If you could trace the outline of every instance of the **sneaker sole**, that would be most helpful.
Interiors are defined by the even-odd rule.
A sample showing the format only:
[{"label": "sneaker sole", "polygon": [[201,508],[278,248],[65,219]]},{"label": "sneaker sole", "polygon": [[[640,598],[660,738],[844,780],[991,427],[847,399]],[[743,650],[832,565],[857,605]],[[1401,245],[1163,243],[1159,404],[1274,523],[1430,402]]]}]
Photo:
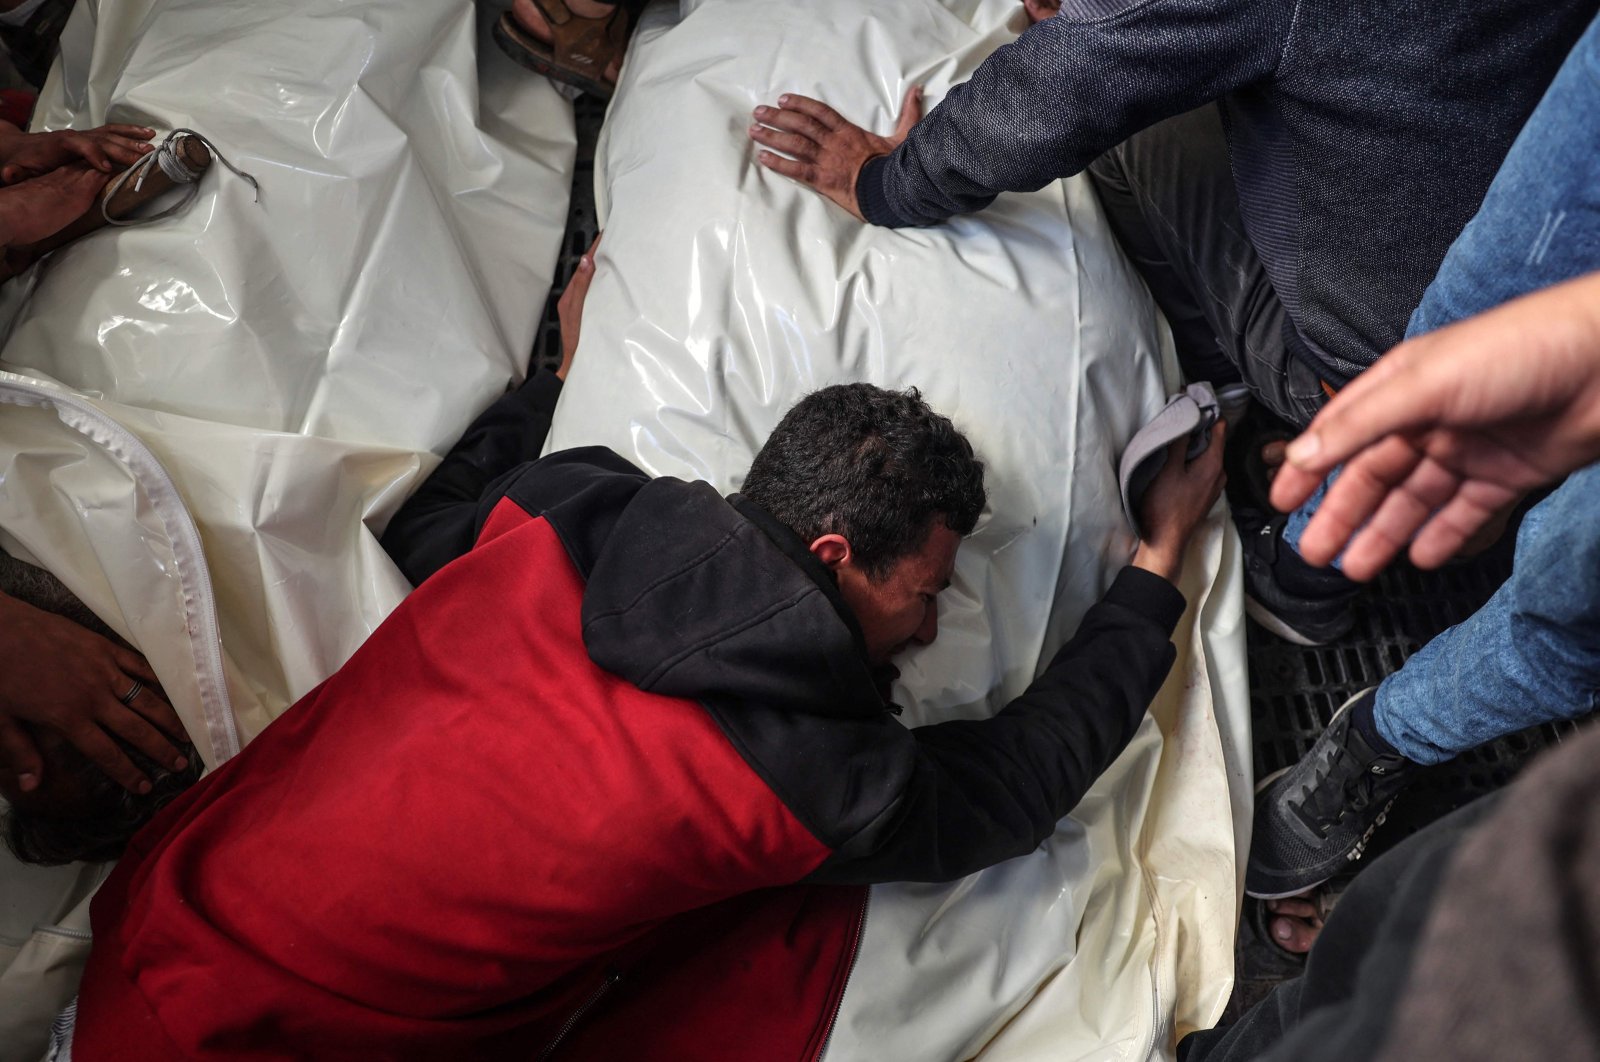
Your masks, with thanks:
[{"label": "sneaker sole", "polygon": [[1353,622],[1336,633],[1319,639],[1315,639],[1291,627],[1248,594],[1245,594],[1245,607],[1247,614],[1261,626],[1283,640],[1302,647],[1312,648],[1325,646],[1341,638],[1353,628]]},{"label": "sneaker sole", "polygon": [[1292,891],[1269,893],[1258,892],[1246,890],[1245,895],[1258,900],[1272,900],[1299,897],[1304,893],[1320,886],[1331,880],[1334,874],[1311,883],[1299,886]]}]

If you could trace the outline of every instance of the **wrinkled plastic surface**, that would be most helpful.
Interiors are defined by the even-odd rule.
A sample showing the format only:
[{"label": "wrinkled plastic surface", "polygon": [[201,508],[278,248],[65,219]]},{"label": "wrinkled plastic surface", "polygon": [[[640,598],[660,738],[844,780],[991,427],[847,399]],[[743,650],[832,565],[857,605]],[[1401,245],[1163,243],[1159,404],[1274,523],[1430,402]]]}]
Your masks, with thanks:
[{"label": "wrinkled plastic surface", "polygon": [[[524,372],[565,226],[575,142],[570,102],[499,55],[471,4],[398,0],[81,0],[62,40],[62,57],[41,99],[35,128],[120,121],[201,130],[231,162],[260,179],[259,204],[247,184],[215,165],[183,215],[147,227],[97,232],[0,289],[7,334],[0,361],[0,400],[13,404],[31,381],[53,381],[141,441],[165,469],[202,542],[216,601],[198,602],[179,576],[195,564],[173,540],[171,499],[109,450],[89,414],[68,416],[52,406],[0,404],[0,544],[47,566],[148,656],[209,763],[225,757],[208,724],[196,631],[206,603],[219,618],[226,697],[245,741],[337,667],[408,591],[374,534],[475,413]],[[0,1060],[35,1058],[50,1014],[71,994],[86,943],[84,902],[97,875],[91,870],[24,871],[0,853]]]},{"label": "wrinkled plastic surface", "polygon": [[[847,379],[916,387],[967,431],[988,466],[990,509],[960,553],[954,585],[941,598],[939,640],[908,658],[899,695],[908,725],[991,713],[1021,691],[1130,556],[1134,543],[1118,502],[1117,459],[1128,438],[1164,404],[1163,329],[1146,293],[1114,245],[1091,191],[1080,179],[1001,199],[991,210],[934,229],[895,231],[866,228],[820,197],[758,166],[745,132],[754,106],[791,91],[809,94],[886,133],[906,86],[921,81],[934,101],[1014,32],[1015,2],[704,0],[651,10],[635,38],[596,161],[605,233],[580,343],[549,446],[606,443],[653,471],[736,488],[756,447],[798,396]],[[1175,638],[1180,656],[1155,706],[1125,754],[1041,850],[952,885],[874,888],[859,958],[825,1059],[1134,1059],[1169,1056],[1177,1036],[1215,1021],[1229,994],[1248,796],[1248,710],[1237,543],[1219,509],[1192,548],[1183,586],[1191,607]]]}]

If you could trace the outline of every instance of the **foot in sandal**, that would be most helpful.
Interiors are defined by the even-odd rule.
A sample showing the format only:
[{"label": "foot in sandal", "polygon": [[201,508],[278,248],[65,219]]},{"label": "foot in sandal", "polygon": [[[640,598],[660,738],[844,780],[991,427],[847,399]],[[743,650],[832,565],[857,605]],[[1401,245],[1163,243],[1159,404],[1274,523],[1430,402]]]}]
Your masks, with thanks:
[{"label": "foot in sandal", "polygon": [[496,42],[519,65],[606,100],[614,90],[633,20],[632,12],[623,4],[601,0],[514,0],[511,10],[501,17],[494,30]]},{"label": "foot in sandal", "polygon": [[1283,950],[1294,955],[1305,955],[1310,951],[1322,929],[1332,905],[1324,901],[1325,891],[1320,886],[1295,896],[1263,901],[1270,934],[1274,943]]}]

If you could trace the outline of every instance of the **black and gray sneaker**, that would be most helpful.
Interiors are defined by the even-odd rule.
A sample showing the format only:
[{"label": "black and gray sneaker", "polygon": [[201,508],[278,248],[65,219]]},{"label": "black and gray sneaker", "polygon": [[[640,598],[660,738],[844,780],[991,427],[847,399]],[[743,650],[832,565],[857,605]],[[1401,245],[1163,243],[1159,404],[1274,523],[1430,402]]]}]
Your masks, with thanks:
[{"label": "black and gray sneaker", "polygon": [[1361,587],[1333,568],[1316,568],[1304,561],[1282,538],[1287,516],[1268,517],[1265,513],[1240,507],[1234,510],[1235,521],[1240,531],[1244,557],[1245,603],[1247,614],[1268,630],[1295,645],[1322,646],[1347,635],[1354,625],[1352,605]]},{"label": "black and gray sneaker", "polygon": [[1246,893],[1265,900],[1295,895],[1326,881],[1361,858],[1374,832],[1385,820],[1397,794],[1412,780],[1417,766],[1396,752],[1377,752],[1351,722],[1351,709],[1369,690],[1350,698],[1338,711],[1310,750],[1294,765],[1263,781],[1256,797],[1254,833],[1246,877]]}]

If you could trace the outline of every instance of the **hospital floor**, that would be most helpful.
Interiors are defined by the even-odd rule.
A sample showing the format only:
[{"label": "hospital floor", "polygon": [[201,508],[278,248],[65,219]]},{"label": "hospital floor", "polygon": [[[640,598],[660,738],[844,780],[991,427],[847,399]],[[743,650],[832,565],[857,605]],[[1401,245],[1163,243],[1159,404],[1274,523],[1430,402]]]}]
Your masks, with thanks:
[{"label": "hospital floor", "polygon": [[[1261,778],[1294,762],[1310,747],[1338,707],[1353,694],[1380,681],[1435,635],[1473,614],[1511,573],[1511,532],[1496,547],[1474,560],[1428,574],[1398,563],[1358,599],[1354,631],[1336,645],[1311,649],[1291,645],[1249,621],[1247,633],[1255,777]],[[1573,733],[1573,724],[1541,727],[1510,736],[1450,763],[1426,770],[1400,800],[1373,839],[1369,859],[1429,822],[1480,795],[1505,785],[1533,754]],[[585,97],[576,103],[578,148],[568,223],[554,285],[536,337],[532,367],[556,367],[561,359],[556,299],[597,231],[594,195],[594,151],[605,109]],[[1257,932],[1248,900],[1236,945],[1236,982],[1227,1020],[1251,1005],[1279,982],[1300,973],[1301,961],[1285,955]]]}]

